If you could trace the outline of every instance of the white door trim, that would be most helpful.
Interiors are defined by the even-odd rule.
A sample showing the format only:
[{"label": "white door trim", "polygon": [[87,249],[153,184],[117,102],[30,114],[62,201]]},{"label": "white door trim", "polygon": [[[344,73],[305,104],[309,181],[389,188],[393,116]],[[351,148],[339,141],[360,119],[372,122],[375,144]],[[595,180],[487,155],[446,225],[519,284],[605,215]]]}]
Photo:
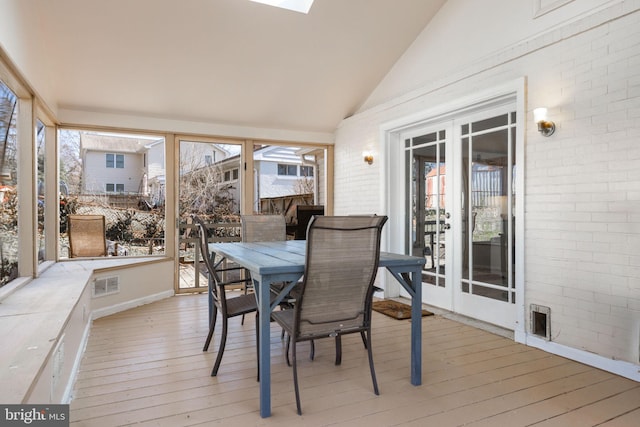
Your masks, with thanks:
[{"label": "white door trim", "polygon": [[[526,126],[526,78],[522,77],[512,81],[447,102],[382,124],[379,129],[381,145],[385,154],[384,177],[385,211],[389,213],[390,220],[386,231],[388,250],[403,252],[405,231],[404,192],[390,190],[404,188],[405,170],[403,152],[400,146],[400,133],[414,127],[425,126],[431,123],[440,122],[459,115],[464,115],[478,109],[501,104],[515,98],[516,109],[519,125],[516,132],[516,164],[521,165],[516,181],[516,191],[520,196],[514,212],[516,229],[515,266],[516,315],[515,336],[526,335],[526,320],[524,300],[524,197],[525,159],[524,138]],[[386,296],[400,296],[400,288],[390,280],[385,280]]]}]

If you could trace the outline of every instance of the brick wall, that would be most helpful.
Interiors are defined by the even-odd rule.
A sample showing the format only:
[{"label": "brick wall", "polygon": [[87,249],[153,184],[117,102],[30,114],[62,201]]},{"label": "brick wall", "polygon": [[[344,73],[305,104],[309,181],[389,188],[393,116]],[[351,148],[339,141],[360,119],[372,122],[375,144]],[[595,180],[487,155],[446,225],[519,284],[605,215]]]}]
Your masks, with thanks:
[{"label": "brick wall", "polygon": [[[608,358],[639,364],[640,337],[640,1],[623,1],[511,46],[472,64],[462,64],[458,74],[441,78],[416,91],[399,95],[396,99],[371,108],[344,121],[336,133],[335,198],[336,214],[366,212],[388,213],[381,185],[394,170],[385,168],[386,148],[380,137],[380,125],[490,87],[525,76],[527,80],[525,155],[525,242],[524,312],[519,320],[528,323],[529,303],[551,307],[551,341]],[[558,127],[551,138],[542,138],[533,122],[532,109],[544,105]],[[375,158],[372,166],[362,160],[362,150],[373,150]],[[392,187],[387,191],[404,191]]]}]

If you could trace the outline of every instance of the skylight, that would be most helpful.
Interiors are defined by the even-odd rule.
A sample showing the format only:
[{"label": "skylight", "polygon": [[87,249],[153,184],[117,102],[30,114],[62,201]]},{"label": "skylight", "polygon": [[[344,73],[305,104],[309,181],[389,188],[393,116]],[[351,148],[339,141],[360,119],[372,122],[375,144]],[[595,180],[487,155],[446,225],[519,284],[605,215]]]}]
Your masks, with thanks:
[{"label": "skylight", "polygon": [[312,5],[314,0],[250,0],[252,1],[293,11],[306,14],[308,13]]}]

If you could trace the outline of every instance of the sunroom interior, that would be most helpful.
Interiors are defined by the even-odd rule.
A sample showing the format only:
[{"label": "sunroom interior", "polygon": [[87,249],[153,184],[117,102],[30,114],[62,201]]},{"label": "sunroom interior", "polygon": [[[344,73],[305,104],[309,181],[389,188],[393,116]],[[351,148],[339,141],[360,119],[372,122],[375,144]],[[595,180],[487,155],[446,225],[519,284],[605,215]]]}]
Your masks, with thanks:
[{"label": "sunroom interior", "polygon": [[[637,136],[639,55],[634,24],[640,23],[639,1],[528,0],[517,7],[505,0],[495,2],[523,26],[517,29],[502,19],[504,39],[490,31],[471,42],[449,24],[466,25],[481,32],[468,18],[469,9],[491,20],[490,11],[460,0],[314,1],[307,12],[284,10],[249,0],[194,1],[146,0],[131,2],[7,0],[0,5],[0,194],[2,220],[0,256],[0,332],[3,337],[0,403],[70,403],[94,322],[131,312],[154,319],[153,303],[204,310],[203,302],[167,304],[173,298],[205,298],[208,278],[200,265],[189,215],[197,212],[226,227],[225,238],[238,239],[240,213],[279,213],[285,215],[290,239],[297,235],[296,204],[318,207],[326,215],[384,214],[390,217],[381,241],[383,250],[425,257],[423,305],[436,313],[435,331],[472,327],[606,371],[619,380],[621,389],[612,392],[633,400],[640,392],[640,298],[638,256],[637,174],[626,161],[637,161],[638,151],[628,141]],[[70,213],[105,215],[108,256],[71,258],[65,219]],[[610,168],[596,189],[583,181],[580,162],[595,169],[598,149]],[[596,70],[598,59],[585,66],[573,44],[584,37],[593,57],[605,50],[607,77]],[[408,298],[388,274],[381,273],[376,298]],[[545,135],[532,110],[549,101],[549,122],[556,120],[554,135]],[[613,416],[623,425],[640,413],[640,406],[632,404]],[[496,148],[481,137],[494,131],[509,143]],[[257,419],[258,399],[254,397],[240,419]],[[472,178],[483,175],[498,189],[490,194]],[[582,89],[606,100],[601,104],[575,93]],[[604,49],[598,40],[605,27],[612,42]],[[251,360],[236,368],[247,382]],[[461,142],[468,154],[449,147],[450,138]],[[248,342],[253,330],[238,329],[239,338]],[[455,280],[462,295],[444,293]],[[472,296],[491,301],[474,307]],[[601,81],[615,94],[598,92]],[[435,357],[452,356],[446,345]],[[556,224],[546,207],[563,218]],[[325,407],[318,423],[329,423]],[[607,152],[616,139],[623,147]],[[456,164],[468,172],[453,175]],[[419,240],[414,237],[418,228],[426,230]],[[490,195],[477,203],[481,190]],[[443,182],[455,182],[447,193]]]}]

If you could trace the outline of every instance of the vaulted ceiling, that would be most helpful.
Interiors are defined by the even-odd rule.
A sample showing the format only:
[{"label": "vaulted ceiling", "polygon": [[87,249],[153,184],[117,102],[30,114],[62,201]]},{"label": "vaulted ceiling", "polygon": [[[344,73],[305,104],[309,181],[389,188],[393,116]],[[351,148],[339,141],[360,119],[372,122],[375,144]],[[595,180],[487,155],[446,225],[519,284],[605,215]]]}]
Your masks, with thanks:
[{"label": "vaulted ceiling", "polygon": [[332,132],[342,119],[353,114],[440,8],[446,0],[316,0],[308,15],[284,10],[245,0],[39,0],[40,30],[53,57],[47,60],[60,109],[121,113],[156,117],[271,128],[327,132]]}]

